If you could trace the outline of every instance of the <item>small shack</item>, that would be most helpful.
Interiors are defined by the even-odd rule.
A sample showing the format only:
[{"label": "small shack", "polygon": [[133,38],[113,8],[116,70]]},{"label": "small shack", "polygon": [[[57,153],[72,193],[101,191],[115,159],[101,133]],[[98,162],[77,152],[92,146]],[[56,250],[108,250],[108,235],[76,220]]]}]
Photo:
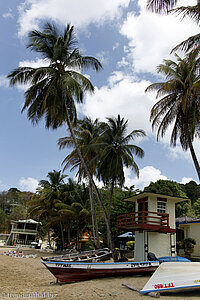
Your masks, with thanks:
[{"label": "small shack", "polygon": [[125,199],[123,200],[135,203],[135,212],[118,216],[117,225],[118,230],[131,231],[135,233],[135,250],[134,257],[135,261],[146,261],[148,252],[154,253],[157,257],[166,256],[176,256],[176,234],[175,211],[175,205],[176,203],[188,200],[188,198],[176,197],[160,194],[148,192],[143,192]]},{"label": "small shack", "polygon": [[15,244],[24,245],[31,245],[31,243],[36,241],[36,239],[38,232],[38,227],[40,223],[32,219],[29,219],[25,220],[11,221],[11,230],[7,240],[6,244],[11,245]]}]

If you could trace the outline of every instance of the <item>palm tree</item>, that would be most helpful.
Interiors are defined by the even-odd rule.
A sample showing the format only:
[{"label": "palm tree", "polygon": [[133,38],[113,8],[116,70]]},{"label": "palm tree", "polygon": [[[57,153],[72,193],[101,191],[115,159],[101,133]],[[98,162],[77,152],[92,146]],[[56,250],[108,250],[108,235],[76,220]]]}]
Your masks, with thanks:
[{"label": "palm tree", "polygon": [[78,245],[80,234],[83,230],[88,229],[89,221],[91,221],[91,215],[89,210],[90,204],[89,196],[88,187],[85,186],[85,184],[79,185],[81,184],[74,184],[75,187],[71,196],[71,200],[72,202],[71,207],[74,213],[73,224],[75,226],[76,232],[76,239],[77,247],[79,246]]},{"label": "palm tree", "polygon": [[49,172],[47,176],[49,178],[49,182],[48,180],[41,180],[39,183],[40,186],[44,188],[49,188],[55,191],[59,190],[59,188],[61,188],[64,183],[64,179],[68,176],[66,175],[61,175],[61,171],[59,171],[53,170],[53,172]]},{"label": "palm tree", "polygon": [[[159,13],[163,12],[166,13],[174,13],[180,15],[181,15],[181,19],[188,17],[196,23],[199,24],[200,20],[200,0],[197,0],[197,4],[192,6],[182,6],[175,8],[173,8],[177,5],[178,1],[179,0],[148,0],[147,3],[147,9],[151,10],[152,12]],[[180,43],[180,44],[173,48],[171,52],[177,51],[178,50],[182,50],[186,52],[190,50],[199,46],[200,40],[200,35],[199,33],[195,35],[190,37],[186,40]]]},{"label": "palm tree", "polygon": [[[102,129],[101,124],[98,120],[93,121],[88,117],[86,117],[82,120],[78,120],[74,131],[76,135],[82,154],[87,165],[90,171],[91,176],[96,176],[96,170],[97,160],[92,159],[97,155],[97,152],[94,144],[101,133]],[[75,148],[64,160],[62,164],[64,165],[64,170],[70,166],[72,170],[78,167],[77,175],[80,182],[82,178],[87,178],[87,175],[82,165],[79,157]],[[90,201],[92,217],[93,232],[94,242],[96,247],[99,248],[100,246],[98,227],[96,216],[95,206],[93,194],[93,189],[91,183],[89,184],[90,190]],[[60,149],[73,146],[73,142],[71,137],[65,137],[59,139],[58,144]]]},{"label": "palm tree", "polygon": [[124,171],[123,167],[130,167],[139,177],[139,170],[137,165],[134,159],[134,155],[142,158],[144,155],[144,151],[139,147],[135,145],[128,143],[137,137],[143,137],[147,134],[142,130],[133,130],[130,134],[126,135],[128,123],[128,120],[125,120],[118,115],[117,118],[107,118],[108,121],[105,127],[105,131],[99,139],[99,158],[97,168],[98,172],[97,177],[101,180],[107,185],[110,185],[110,196],[107,213],[109,224],[110,222],[111,210],[113,194],[114,186],[118,184],[119,186],[123,186],[125,180]]},{"label": "palm tree", "polygon": [[199,53],[199,49],[196,49],[189,52],[183,60],[176,54],[177,62],[170,60],[164,60],[164,63],[158,66],[157,69],[158,73],[164,74],[167,80],[168,81],[151,84],[146,90],[147,91],[157,90],[157,98],[162,97],[153,107],[151,111],[150,121],[152,121],[152,128],[158,127],[157,135],[157,139],[164,136],[169,126],[173,124],[170,145],[176,147],[176,142],[179,137],[182,148],[186,151],[189,147],[192,157],[199,179],[200,181],[200,167],[192,144],[195,136],[198,132],[198,128],[200,120],[200,105],[199,101],[200,87],[199,62],[200,62]]},{"label": "palm tree", "polygon": [[29,39],[28,48],[39,53],[50,62],[47,67],[30,68],[32,67],[20,67],[11,72],[8,76],[11,87],[18,83],[22,84],[29,83],[31,84],[30,88],[25,92],[25,102],[21,112],[28,108],[28,119],[37,124],[45,116],[46,128],[57,128],[67,122],[67,124],[77,152],[83,166],[92,185],[105,218],[106,226],[109,227],[106,217],[106,213],[98,190],[86,164],[81,153],[80,148],[73,130],[72,122],[76,122],[76,111],[75,100],[82,103],[85,92],[94,92],[94,88],[89,79],[81,74],[81,70],[92,68],[99,72],[102,67],[99,61],[93,57],[81,55],[80,50],[76,47],[77,43],[74,34],[74,26],[67,25],[63,33],[60,33],[57,27],[49,23],[46,23],[42,32],[36,30],[29,32]]},{"label": "palm tree", "polygon": [[[39,183],[39,187],[30,204],[30,213],[34,215],[40,219],[47,219],[47,227],[49,233],[50,228],[54,228],[55,226],[59,225],[61,234],[62,246],[64,249],[64,245],[63,224],[70,224],[70,220],[74,215],[72,208],[66,203],[64,203],[63,199],[65,195],[64,190],[65,185],[64,178],[68,176],[62,175],[60,171],[53,170],[53,172],[49,172],[47,176],[49,180],[41,180]],[[69,238],[69,233],[68,236]]]}]

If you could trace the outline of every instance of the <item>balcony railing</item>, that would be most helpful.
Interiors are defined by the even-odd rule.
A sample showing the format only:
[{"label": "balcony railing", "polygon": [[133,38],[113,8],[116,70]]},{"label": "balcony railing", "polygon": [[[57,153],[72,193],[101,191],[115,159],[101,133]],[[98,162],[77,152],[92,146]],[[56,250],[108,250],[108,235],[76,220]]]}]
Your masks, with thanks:
[{"label": "balcony railing", "polygon": [[148,211],[137,211],[137,212],[121,215],[117,217],[117,229],[120,230],[131,230],[136,231],[136,230],[140,231],[145,230],[153,231],[168,232],[175,232],[175,229],[170,228],[169,223],[169,214],[165,213],[161,213]]},{"label": "balcony railing", "polygon": [[37,234],[38,231],[36,230],[31,229],[17,228],[12,228],[12,233],[20,233],[24,234],[22,233],[27,234]]}]

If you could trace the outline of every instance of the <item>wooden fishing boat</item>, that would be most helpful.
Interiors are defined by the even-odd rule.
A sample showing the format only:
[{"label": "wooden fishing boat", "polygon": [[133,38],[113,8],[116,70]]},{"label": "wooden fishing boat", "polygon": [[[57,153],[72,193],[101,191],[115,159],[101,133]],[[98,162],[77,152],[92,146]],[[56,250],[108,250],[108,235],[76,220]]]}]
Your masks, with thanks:
[{"label": "wooden fishing boat", "polygon": [[150,273],[154,272],[159,265],[158,261],[131,262],[103,263],[90,263],[74,262],[70,262],[56,261],[58,262],[50,261],[41,261],[46,267],[56,278],[58,282],[70,283],[104,277],[118,276],[122,276],[141,275]]},{"label": "wooden fishing boat", "polygon": [[144,287],[139,293],[144,294],[151,292],[160,292],[158,293],[167,292],[176,292],[183,291],[187,290],[200,289],[200,262],[165,262],[161,263],[159,267],[151,277]]},{"label": "wooden fishing boat", "polygon": [[112,252],[111,250],[107,248],[103,248],[103,249],[94,250],[90,251],[79,252],[68,254],[56,256],[48,257],[41,257],[43,261],[48,261],[71,262],[84,262],[86,263],[91,262],[104,261],[110,259]]}]

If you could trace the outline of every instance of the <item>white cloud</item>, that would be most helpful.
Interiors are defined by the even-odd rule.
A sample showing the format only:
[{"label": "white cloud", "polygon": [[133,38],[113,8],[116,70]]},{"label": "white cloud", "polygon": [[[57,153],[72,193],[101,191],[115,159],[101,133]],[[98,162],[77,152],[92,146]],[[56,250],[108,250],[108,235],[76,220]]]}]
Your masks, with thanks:
[{"label": "white cloud", "polygon": [[102,51],[100,52],[95,55],[97,59],[101,62],[101,64],[105,66],[106,65],[108,65],[109,61],[109,55],[108,51]]},{"label": "white cloud", "polygon": [[96,87],[94,95],[87,95],[86,100],[84,104],[78,105],[79,112],[83,113],[93,119],[98,118],[104,121],[106,117],[114,116],[115,117],[120,113],[121,116],[129,120],[129,126],[130,130],[137,129],[144,129],[149,135],[151,132],[151,126],[149,122],[149,118],[150,110],[155,100],[154,99],[153,94],[145,94],[145,89],[151,83],[143,79],[140,83],[133,78],[135,77],[127,76],[121,72],[114,72],[108,80],[108,86],[103,86],[100,88]]},{"label": "white cloud", "polygon": [[50,19],[65,25],[66,23],[70,23],[74,25],[83,29],[90,23],[102,24],[104,22],[108,20],[112,20],[115,18],[120,16],[123,8],[127,8],[131,0],[95,0],[97,1],[89,0],[83,0],[85,1],[76,0],[72,1],[68,0],[25,0],[25,2],[19,6],[20,19],[18,20],[19,24],[19,36],[23,36],[29,31],[37,28],[40,21],[46,19]]},{"label": "white cloud", "polygon": [[[108,85],[95,89],[95,94],[92,95],[88,94],[86,98],[85,103],[77,106],[79,112],[91,117],[93,119],[98,118],[103,121],[107,117],[113,116],[115,117],[119,114],[126,119],[128,119],[129,131],[135,129],[143,129],[149,138],[155,139],[157,131],[153,132],[149,118],[151,109],[156,100],[155,97],[155,93],[145,93],[145,89],[151,82],[144,80],[139,81],[132,76],[125,75],[123,72],[115,71],[108,79]],[[178,140],[175,148],[170,146],[170,139],[172,130],[172,126],[170,126],[163,138],[159,138],[159,143],[161,143],[165,149],[166,156],[173,161],[177,159],[186,159],[192,163],[190,151],[184,152]],[[196,154],[200,153],[200,145],[199,140],[194,140],[194,146]]]},{"label": "white cloud", "polygon": [[35,68],[41,67],[45,67],[49,65],[49,60],[47,59],[36,58],[35,60],[24,60],[19,62],[19,67],[26,67],[24,66],[28,67]]},{"label": "white cloud", "polygon": [[19,185],[22,190],[25,191],[35,192],[37,188],[39,183],[37,179],[29,177],[27,178],[22,177],[18,182]]},{"label": "white cloud", "polygon": [[139,178],[133,175],[130,169],[124,168],[125,176],[126,177],[125,186],[127,186],[129,187],[133,185],[137,188],[143,190],[143,188],[149,185],[151,181],[152,182],[155,182],[160,179],[165,180],[167,180],[167,177],[163,175],[162,175],[160,170],[155,168],[152,166],[147,166],[143,168],[141,168],[139,174]]},{"label": "white cloud", "polygon": [[169,58],[169,54],[172,48],[190,36],[199,32],[199,27],[190,20],[185,20],[180,23],[180,18],[174,15],[160,15],[152,13],[146,10],[146,0],[140,0],[139,3],[140,11],[140,15],[134,15],[134,13],[129,13],[120,30],[121,34],[128,38],[129,42],[129,51],[125,58],[133,64],[136,72],[147,72],[156,73],[156,66],[161,63],[163,59]]},{"label": "white cloud", "polygon": [[3,18],[7,19],[8,18],[13,18],[12,9],[9,9],[8,12],[7,12],[2,15],[3,17]]},{"label": "white cloud", "polygon": [[120,45],[120,43],[118,42],[116,42],[112,49],[113,51],[119,47]]},{"label": "white cloud", "polygon": [[0,75],[0,87],[3,87],[8,88],[9,86],[9,79],[7,79],[6,75]]},{"label": "white cloud", "polygon": [[195,181],[198,185],[199,183],[197,181],[192,178],[183,177],[181,183],[181,184],[185,184],[191,181]]}]

